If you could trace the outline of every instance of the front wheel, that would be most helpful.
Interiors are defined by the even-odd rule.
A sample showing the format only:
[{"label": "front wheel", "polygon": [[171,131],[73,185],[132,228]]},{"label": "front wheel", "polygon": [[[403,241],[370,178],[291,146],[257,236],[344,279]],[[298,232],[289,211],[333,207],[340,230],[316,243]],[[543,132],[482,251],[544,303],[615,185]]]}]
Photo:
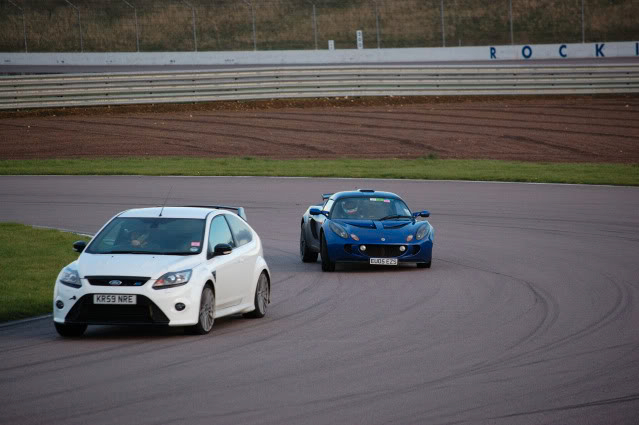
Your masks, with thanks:
[{"label": "front wheel", "polygon": [[215,296],[211,287],[209,286],[205,286],[201,295],[199,315],[198,323],[188,329],[191,333],[199,335],[204,335],[209,333],[213,326],[215,315]]},{"label": "front wheel", "polygon": [[302,227],[300,235],[300,255],[303,262],[308,263],[316,262],[318,257],[318,253],[310,250],[306,242],[304,228]]},{"label": "front wheel", "polygon": [[79,337],[84,333],[87,328],[87,324],[65,324],[54,322],[54,325],[58,334],[64,337]]},{"label": "front wheel", "polygon": [[431,263],[432,261],[427,262],[429,263],[417,263],[417,268],[431,268]]},{"label": "front wheel", "polygon": [[335,269],[335,262],[332,262],[329,257],[327,245],[326,240],[322,233],[321,248],[321,257],[322,271],[327,272],[333,272]]},{"label": "front wheel", "polygon": [[257,284],[254,299],[254,311],[245,314],[245,317],[254,318],[261,318],[265,316],[267,311],[267,306],[270,300],[269,293],[269,289],[268,278],[264,272],[260,276]]}]

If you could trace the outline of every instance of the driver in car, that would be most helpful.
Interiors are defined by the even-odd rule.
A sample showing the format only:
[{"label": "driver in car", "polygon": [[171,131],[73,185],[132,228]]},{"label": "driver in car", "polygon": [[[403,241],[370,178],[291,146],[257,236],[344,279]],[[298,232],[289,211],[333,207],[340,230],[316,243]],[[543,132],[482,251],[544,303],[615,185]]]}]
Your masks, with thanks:
[{"label": "driver in car", "polygon": [[364,208],[364,205],[356,199],[346,199],[341,201],[340,205],[343,212],[343,218],[350,219],[361,219],[365,218],[368,214],[367,208]]},{"label": "driver in car", "polygon": [[141,229],[131,230],[130,235],[130,242],[131,246],[136,247],[145,247],[148,243],[149,232],[140,230]]}]

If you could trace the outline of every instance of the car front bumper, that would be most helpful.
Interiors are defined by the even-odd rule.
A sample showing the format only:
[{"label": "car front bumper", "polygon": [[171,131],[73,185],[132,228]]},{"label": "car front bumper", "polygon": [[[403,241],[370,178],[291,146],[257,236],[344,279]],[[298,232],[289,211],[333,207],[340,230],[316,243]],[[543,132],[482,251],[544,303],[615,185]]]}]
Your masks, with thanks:
[{"label": "car front bumper", "polygon": [[[399,263],[430,263],[432,259],[432,251],[433,243],[429,239],[418,243],[407,243],[367,244],[362,242],[348,241],[349,243],[345,243],[341,241],[331,243],[327,242],[329,256],[331,261],[338,262],[370,263],[370,258],[396,258]],[[401,247],[404,247],[404,251],[401,251]],[[362,250],[363,245],[366,249]]]},{"label": "car front bumper", "polygon": [[[88,279],[81,279],[83,285],[79,288],[73,288],[57,282],[54,290],[53,311],[53,320],[58,323],[133,325],[159,325],[180,326],[196,324],[198,319],[200,289],[190,282],[185,285],[172,288],[160,289],[152,289],[152,280],[139,287],[128,286],[124,287],[96,286],[89,284]],[[93,299],[95,294],[136,295],[136,305],[128,305],[94,304]],[[177,303],[183,303],[185,308],[179,312],[175,307]]]}]

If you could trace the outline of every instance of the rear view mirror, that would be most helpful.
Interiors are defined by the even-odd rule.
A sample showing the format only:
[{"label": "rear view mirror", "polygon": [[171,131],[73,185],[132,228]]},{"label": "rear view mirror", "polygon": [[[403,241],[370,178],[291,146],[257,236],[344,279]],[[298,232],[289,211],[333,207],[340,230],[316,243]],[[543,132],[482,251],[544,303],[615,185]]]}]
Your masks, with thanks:
[{"label": "rear view mirror", "polygon": [[80,253],[83,252],[87,245],[87,242],[81,240],[73,243],[73,250]]},{"label": "rear view mirror", "polygon": [[419,215],[421,216],[419,217],[428,217],[430,216],[430,212],[426,210],[422,211],[421,211]]},{"label": "rear view mirror", "polygon": [[311,208],[309,212],[310,215],[327,215],[327,212],[322,210],[318,208]]},{"label": "rear view mirror", "polygon": [[227,255],[231,253],[232,251],[232,247],[228,244],[217,244],[214,249],[214,253],[213,251],[214,256],[223,255]]}]

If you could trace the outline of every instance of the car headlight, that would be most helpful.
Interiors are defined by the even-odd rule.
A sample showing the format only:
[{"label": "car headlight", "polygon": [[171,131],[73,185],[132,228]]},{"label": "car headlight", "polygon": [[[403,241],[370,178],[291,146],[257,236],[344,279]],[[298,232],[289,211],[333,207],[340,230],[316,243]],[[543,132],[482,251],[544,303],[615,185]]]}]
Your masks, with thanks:
[{"label": "car headlight", "polygon": [[174,272],[170,272],[165,274],[155,281],[153,285],[153,289],[162,289],[174,287],[186,284],[189,281],[192,274],[192,270],[183,270],[185,271]]},{"label": "car headlight", "polygon": [[70,267],[63,268],[63,270],[61,275],[59,279],[60,283],[75,288],[79,288],[82,286],[80,278],[78,271],[74,268]]},{"label": "car headlight", "polygon": [[342,238],[347,239],[349,238],[349,235],[347,231],[340,225],[330,221],[329,226],[332,231]]},{"label": "car headlight", "polygon": [[415,236],[416,240],[421,240],[432,234],[432,226],[428,223],[426,223],[420,227],[417,231]]}]

